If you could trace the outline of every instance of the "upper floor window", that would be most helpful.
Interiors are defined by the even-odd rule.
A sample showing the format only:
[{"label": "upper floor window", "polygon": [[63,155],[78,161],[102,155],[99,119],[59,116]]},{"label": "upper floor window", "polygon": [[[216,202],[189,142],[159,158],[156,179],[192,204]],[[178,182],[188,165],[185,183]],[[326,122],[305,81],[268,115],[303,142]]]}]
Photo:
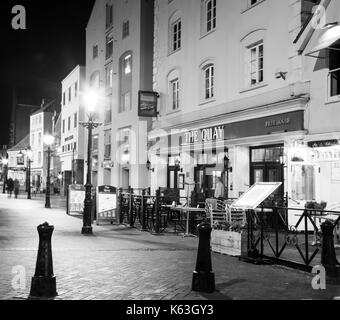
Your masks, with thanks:
[{"label": "upper floor window", "polygon": [[112,64],[106,67],[106,88],[112,88],[113,86],[113,68]]},{"label": "upper floor window", "polygon": [[119,108],[119,112],[123,112],[129,110],[131,110],[132,106],[131,96],[132,88],[132,52],[127,52],[121,56],[120,61],[119,73],[120,79],[119,83],[120,99]]},{"label": "upper floor window", "polygon": [[215,80],[215,69],[214,64],[207,64],[203,66],[202,71],[203,75],[203,79],[204,85],[203,83],[204,95],[204,99],[207,100],[214,98],[215,94],[214,90]]},{"label": "upper floor window", "polygon": [[96,71],[92,73],[90,77],[90,87],[93,88],[99,88],[100,86],[100,72],[98,71]]},{"label": "upper floor window", "polygon": [[74,87],[75,93],[75,97],[77,97],[78,93],[78,82],[75,82],[75,89]]},{"label": "upper floor window", "polygon": [[182,24],[181,19],[179,19],[177,20],[171,24],[171,38],[170,42],[171,46],[171,52],[174,52],[180,49],[181,48],[182,40]]},{"label": "upper floor window", "polygon": [[106,28],[108,28],[112,26],[113,22],[113,5],[109,3],[107,3],[106,6]]},{"label": "upper floor window", "polygon": [[113,51],[113,35],[112,33],[110,34],[106,37],[106,59],[108,59],[112,57]]},{"label": "upper floor window", "polygon": [[329,64],[328,85],[328,98],[332,98],[336,97],[337,99],[340,98],[340,44],[336,45],[333,45],[329,50]]},{"label": "upper floor window", "polygon": [[218,0],[208,0],[204,2],[204,18],[205,32],[209,32],[215,29],[216,27],[216,18],[217,14],[216,1]]},{"label": "upper floor window", "polygon": [[62,132],[65,133],[65,120],[63,120],[62,125]]},{"label": "upper floor window", "polygon": [[63,106],[65,106],[66,102],[66,94],[67,93],[63,92]]},{"label": "upper floor window", "polygon": [[179,109],[180,107],[179,103],[179,99],[180,83],[178,77],[170,82],[171,96],[172,102],[171,100],[172,110],[174,111]]},{"label": "upper floor window", "polygon": [[70,102],[72,98],[72,92],[71,94],[72,90],[71,92],[71,87],[69,87],[68,92],[68,101]]},{"label": "upper floor window", "polygon": [[78,119],[78,115],[76,112],[74,115],[74,128],[77,128],[78,124],[78,120],[77,117]]},{"label": "upper floor window", "polygon": [[131,73],[132,71],[132,55],[130,54],[125,57],[124,58],[124,71],[125,75],[127,75]]},{"label": "upper floor window", "polygon": [[129,31],[129,20],[127,20],[123,22],[122,35],[122,37],[123,39],[129,36],[130,32]]},{"label": "upper floor window", "polygon": [[92,56],[93,54],[93,59],[97,58],[98,56],[98,45],[94,45],[93,47],[93,51]]},{"label": "upper floor window", "polygon": [[68,131],[72,130],[71,129],[71,117],[68,117]]},{"label": "upper floor window", "polygon": [[264,46],[262,42],[248,48],[247,51],[247,62],[246,70],[248,71],[247,78],[247,82],[248,86],[255,86],[264,82]]}]

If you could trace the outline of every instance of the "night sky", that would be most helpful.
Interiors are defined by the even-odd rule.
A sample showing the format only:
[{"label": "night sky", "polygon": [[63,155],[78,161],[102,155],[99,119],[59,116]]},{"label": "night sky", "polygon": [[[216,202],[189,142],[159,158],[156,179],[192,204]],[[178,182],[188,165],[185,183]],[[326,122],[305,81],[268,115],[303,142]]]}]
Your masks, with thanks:
[{"label": "night sky", "polygon": [[[8,135],[12,102],[12,87],[16,88],[19,103],[34,104],[40,105],[42,99],[60,99],[61,80],[78,64],[85,64],[85,31],[95,0],[59,0],[53,1],[31,0],[22,1],[2,0],[0,4],[0,34],[1,38],[0,61],[1,76],[0,81],[0,104],[1,108],[0,127],[0,145],[8,144]],[[23,5],[26,9],[26,30],[12,30],[12,19],[15,15],[11,13],[12,7],[18,4]]]}]

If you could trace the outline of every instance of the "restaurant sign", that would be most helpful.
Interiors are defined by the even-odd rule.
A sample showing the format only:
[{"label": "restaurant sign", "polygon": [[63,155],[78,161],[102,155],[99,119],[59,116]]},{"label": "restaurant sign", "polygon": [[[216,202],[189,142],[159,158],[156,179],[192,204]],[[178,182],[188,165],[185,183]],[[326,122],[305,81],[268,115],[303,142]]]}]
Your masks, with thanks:
[{"label": "restaurant sign", "polygon": [[157,104],[159,96],[160,95],[156,92],[143,91],[139,91],[138,113],[139,118],[140,117],[157,117],[158,112],[157,111]]},{"label": "restaurant sign", "polygon": [[194,130],[187,132],[184,134],[185,142],[184,144],[191,144],[201,142],[206,142],[224,140],[224,129],[223,125],[218,127],[214,127],[205,129],[198,130]]}]

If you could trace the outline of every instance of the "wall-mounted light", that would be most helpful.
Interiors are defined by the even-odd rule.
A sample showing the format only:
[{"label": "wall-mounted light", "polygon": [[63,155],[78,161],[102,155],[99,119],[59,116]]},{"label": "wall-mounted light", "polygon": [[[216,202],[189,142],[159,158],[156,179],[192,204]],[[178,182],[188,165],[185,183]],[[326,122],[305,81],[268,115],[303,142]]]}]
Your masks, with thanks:
[{"label": "wall-mounted light", "polygon": [[232,174],[233,169],[234,168],[230,167],[230,160],[228,156],[226,155],[225,154],[224,161],[224,167],[225,171],[231,172]]},{"label": "wall-mounted light", "polygon": [[153,168],[151,168],[151,162],[148,160],[147,159],[146,166],[147,170],[153,172],[156,170]]}]

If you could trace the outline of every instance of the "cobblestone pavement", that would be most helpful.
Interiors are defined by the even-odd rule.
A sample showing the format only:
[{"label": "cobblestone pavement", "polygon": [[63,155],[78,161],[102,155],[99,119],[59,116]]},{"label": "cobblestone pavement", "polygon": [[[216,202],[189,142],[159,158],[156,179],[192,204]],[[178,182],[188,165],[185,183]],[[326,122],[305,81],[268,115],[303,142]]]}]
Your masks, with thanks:
[{"label": "cobblestone pavement", "polygon": [[[257,266],[238,261],[238,259],[218,254],[212,254],[213,265],[218,292],[210,295],[191,292],[192,273],[195,267],[198,240],[194,238],[184,238],[174,235],[156,236],[119,226],[94,226],[94,236],[82,236],[80,231],[82,226],[81,219],[67,216],[62,208],[45,209],[43,200],[7,199],[4,195],[0,195],[0,300],[26,299],[29,293],[31,278],[34,273],[38,244],[37,226],[46,221],[55,226],[52,244],[53,250],[54,270],[57,280],[58,300],[197,300],[290,299],[331,299],[340,296],[340,288],[336,286],[328,286],[326,291],[314,291],[311,286],[312,275],[280,267],[270,266]],[[15,276],[12,272],[14,266],[24,266],[26,273],[26,285],[24,289],[13,290],[12,282]]]}]

